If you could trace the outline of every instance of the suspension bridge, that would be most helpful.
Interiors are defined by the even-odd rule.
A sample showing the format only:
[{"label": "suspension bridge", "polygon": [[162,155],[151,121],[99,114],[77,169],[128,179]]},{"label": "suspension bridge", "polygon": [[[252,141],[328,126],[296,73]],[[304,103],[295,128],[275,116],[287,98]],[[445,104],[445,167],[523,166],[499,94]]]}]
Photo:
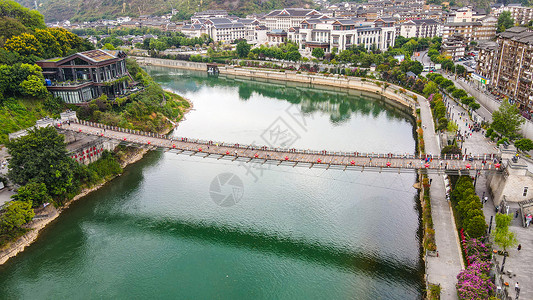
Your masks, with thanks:
[{"label": "suspension bridge", "polygon": [[[423,155],[384,153],[368,153],[319,150],[308,150],[292,148],[280,148],[203,140],[180,137],[170,137],[165,135],[128,129],[80,120],[69,124],[57,124],[58,129],[81,134],[97,136],[103,139],[115,140],[126,146],[142,147],[152,150],[162,150],[172,153],[243,162],[313,168],[389,172],[408,172],[441,173],[465,175],[474,172],[500,171],[503,167],[498,156],[494,154],[456,155]],[[73,154],[72,159],[82,159],[77,155]]]}]

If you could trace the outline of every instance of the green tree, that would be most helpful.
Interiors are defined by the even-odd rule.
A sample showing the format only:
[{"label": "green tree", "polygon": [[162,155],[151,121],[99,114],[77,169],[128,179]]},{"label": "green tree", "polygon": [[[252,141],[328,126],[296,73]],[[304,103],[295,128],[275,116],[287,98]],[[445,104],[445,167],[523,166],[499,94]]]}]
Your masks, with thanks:
[{"label": "green tree", "polygon": [[416,74],[419,75],[422,73],[423,69],[423,65],[418,61],[412,61],[410,67],[410,71],[411,71]]},{"label": "green tree", "polygon": [[29,32],[29,29],[17,20],[13,18],[7,17],[0,17],[0,47],[2,47],[5,41],[13,36],[20,35],[20,34]]},{"label": "green tree", "polygon": [[443,79],[442,81],[441,79],[440,85],[442,88],[447,89],[449,87],[454,85],[453,81],[452,81],[448,79]]},{"label": "green tree", "polygon": [[59,135],[53,127],[47,127],[28,131],[28,135],[18,138],[7,143],[8,152],[11,156],[8,174],[9,178],[16,184],[24,185],[30,182],[44,182],[50,195],[56,200],[62,201],[68,192],[73,189],[73,171],[76,167],[75,163],[67,154],[63,136]]},{"label": "green tree", "polygon": [[438,87],[436,83],[432,81],[429,81],[425,86],[423,90],[423,92],[426,96],[426,97],[432,94],[434,94],[438,92]]},{"label": "green tree", "polygon": [[457,99],[460,99],[464,97],[466,97],[469,95],[462,89],[457,89],[452,92],[452,96]]},{"label": "green tree", "polygon": [[44,203],[49,202],[52,200],[50,196],[44,183],[31,182],[23,186],[18,189],[17,194],[13,195],[11,198],[18,201],[22,201],[31,203],[34,208]]},{"label": "green tree", "polygon": [[318,59],[319,59],[323,58],[325,54],[323,49],[321,48],[314,48],[312,51],[312,56]]},{"label": "green tree", "polygon": [[236,51],[239,58],[246,58],[248,55],[250,51],[251,45],[246,42],[246,40],[242,40],[240,41],[239,41],[236,47]]},{"label": "green tree", "polygon": [[462,153],[461,149],[458,146],[454,145],[447,145],[449,146],[445,146],[441,151],[442,156],[443,155],[450,154],[457,154],[461,155]]},{"label": "green tree", "polygon": [[509,226],[512,220],[512,215],[498,213],[496,216],[496,226],[495,230],[493,234],[494,242],[499,246],[506,252],[507,248],[515,246],[518,242],[516,238],[515,233],[509,230]]},{"label": "green tree", "polygon": [[48,92],[44,84],[44,79],[36,75],[29,75],[26,80],[22,81],[20,85],[22,90],[23,95],[27,95],[27,96],[43,98],[48,94]]},{"label": "green tree", "polygon": [[533,150],[533,141],[527,138],[522,138],[524,139],[520,139],[514,142],[515,147],[520,150],[528,152],[527,151]]},{"label": "green tree", "polygon": [[439,55],[439,51],[435,49],[430,49],[427,54],[430,57],[437,55],[437,56]]},{"label": "green tree", "polygon": [[470,108],[474,111],[480,108],[482,106],[479,103],[475,102],[470,102],[472,103],[468,104]]},{"label": "green tree", "polygon": [[297,61],[301,59],[301,55],[298,50],[294,50],[286,53],[286,59],[292,61],[296,62]]},{"label": "green tree", "polygon": [[513,27],[515,22],[513,18],[511,18],[511,13],[508,11],[504,11],[499,15],[497,23],[497,33],[502,32],[509,28]]},{"label": "green tree", "polygon": [[40,28],[46,28],[44,21],[44,17],[37,11],[26,8],[14,1],[10,0],[4,0],[0,2],[0,17],[9,17],[17,20],[23,24],[27,27],[31,29]]},{"label": "green tree", "polygon": [[103,47],[103,49],[110,50],[115,50],[115,47],[110,43],[105,43]]},{"label": "green tree", "polygon": [[0,230],[3,232],[8,232],[15,229],[19,229],[25,224],[29,222],[33,218],[35,214],[31,207],[31,202],[15,201],[10,201],[4,208],[4,213],[0,217]]},{"label": "green tree", "polygon": [[48,58],[61,57],[63,54],[61,46],[55,37],[48,30],[36,29],[35,32],[35,37],[39,42],[42,48],[42,55],[44,58]]},{"label": "green tree", "polygon": [[481,215],[477,215],[470,219],[470,220],[466,229],[471,238],[479,238],[485,235],[486,231],[486,225],[484,217]]},{"label": "green tree", "polygon": [[503,101],[498,110],[493,112],[492,116],[493,120],[491,127],[502,135],[506,137],[512,138],[516,137],[521,125],[525,122],[524,118],[520,114],[520,112],[517,106],[510,104],[507,100]]},{"label": "green tree", "polygon": [[466,74],[466,69],[463,65],[457,64],[456,67],[456,74],[463,76],[467,75]]}]

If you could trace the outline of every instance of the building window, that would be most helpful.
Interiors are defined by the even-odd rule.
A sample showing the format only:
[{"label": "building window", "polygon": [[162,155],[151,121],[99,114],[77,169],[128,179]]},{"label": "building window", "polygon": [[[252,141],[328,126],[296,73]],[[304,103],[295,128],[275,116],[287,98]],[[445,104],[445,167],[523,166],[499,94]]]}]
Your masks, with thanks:
[{"label": "building window", "polygon": [[527,197],[528,187],[524,187],[523,194],[524,198],[526,195]]}]

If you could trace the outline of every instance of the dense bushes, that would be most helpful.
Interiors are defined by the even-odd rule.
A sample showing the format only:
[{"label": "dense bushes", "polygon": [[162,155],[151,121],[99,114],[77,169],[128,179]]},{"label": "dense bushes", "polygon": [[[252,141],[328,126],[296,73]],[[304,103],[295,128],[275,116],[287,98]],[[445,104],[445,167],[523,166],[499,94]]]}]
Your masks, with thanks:
[{"label": "dense bushes", "polygon": [[34,216],[34,212],[31,207],[31,203],[23,201],[12,201],[6,204],[0,213],[0,248],[6,245],[10,241],[27,232],[27,229],[23,228],[23,225],[29,222]]},{"label": "dense bushes", "polygon": [[449,146],[445,146],[441,151],[441,155],[462,155],[462,151],[461,150],[458,146],[454,145],[447,145]]},{"label": "dense bushes", "polygon": [[436,129],[437,130],[445,130],[448,126],[448,120],[446,117],[446,107],[443,101],[442,100],[442,96],[439,94],[434,94],[429,97],[430,105]]},{"label": "dense bushes", "polygon": [[177,95],[163,91],[161,87],[143,70],[141,69],[135,61],[127,59],[127,68],[134,79],[142,83],[145,89],[135,94],[130,95],[128,99],[113,102],[109,101],[105,95],[90,102],[88,106],[80,107],[71,107],[77,110],[79,119],[89,120],[109,125],[132,129],[154,132],[162,132],[170,128],[173,124],[168,120],[178,121],[182,118],[185,110],[189,107],[189,103],[184,99]]},{"label": "dense bushes", "polygon": [[495,287],[490,278],[490,273],[491,246],[483,243],[476,239],[462,239],[463,249],[467,258],[468,265],[465,270],[461,271],[457,276],[458,282],[456,286],[459,300],[484,299],[495,299]]},{"label": "dense bushes", "polygon": [[483,206],[478,196],[476,195],[474,186],[472,180],[469,176],[461,176],[457,182],[455,188],[452,193],[451,196],[452,203],[458,215],[459,224],[465,231],[470,238],[480,238],[486,234],[486,225],[483,210],[482,211]]},{"label": "dense bushes", "polygon": [[298,50],[298,45],[295,43],[289,41],[285,43],[278,46],[273,46],[269,47],[264,45],[262,45],[249,51],[248,57],[251,59],[261,59],[270,58],[287,60],[292,61],[296,61],[300,60],[301,56]]},{"label": "dense bushes", "polygon": [[427,175],[424,175],[422,184],[424,185],[424,190],[422,208],[422,216],[424,227],[424,249],[431,251],[436,251],[437,249],[435,237],[435,231],[433,227],[433,222],[431,212],[430,189],[430,187],[428,183],[428,179]]},{"label": "dense bushes", "polygon": [[457,89],[452,81],[444,78],[441,74],[436,73],[432,73],[427,75],[428,79],[434,82],[443,90],[450,94],[454,98],[458,100],[463,104],[468,106],[471,110],[476,110],[480,108],[480,104],[476,102],[474,97],[468,96],[467,92],[462,89]]}]

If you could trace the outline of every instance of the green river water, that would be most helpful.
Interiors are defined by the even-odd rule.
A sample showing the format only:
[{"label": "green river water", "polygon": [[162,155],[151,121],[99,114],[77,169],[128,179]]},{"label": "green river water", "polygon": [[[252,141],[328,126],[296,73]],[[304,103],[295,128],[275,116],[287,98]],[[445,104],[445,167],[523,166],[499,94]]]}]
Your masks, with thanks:
[{"label": "green river water", "polygon": [[[379,173],[269,166],[187,156],[154,151],[134,165],[128,167],[123,175],[92,194],[76,202],[45,230],[35,243],[0,267],[0,299],[399,299],[420,299],[423,287],[423,264],[420,257],[420,220],[413,174]],[[413,121],[405,111],[371,94],[289,83],[254,81],[248,78],[234,79],[225,77],[209,78],[204,73],[148,66],[149,73],[164,87],[185,96],[194,103],[194,108],[174,132],[175,137],[192,137],[218,141],[320,150],[414,153]]]}]

